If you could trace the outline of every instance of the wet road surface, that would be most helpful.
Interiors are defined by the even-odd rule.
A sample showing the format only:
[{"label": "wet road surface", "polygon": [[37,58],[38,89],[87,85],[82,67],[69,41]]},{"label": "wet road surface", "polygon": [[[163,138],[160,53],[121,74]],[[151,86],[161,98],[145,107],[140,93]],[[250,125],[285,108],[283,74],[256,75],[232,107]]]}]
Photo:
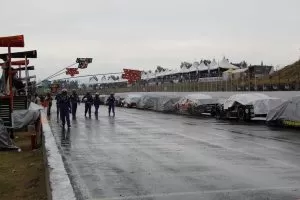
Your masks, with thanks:
[{"label": "wet road surface", "polygon": [[117,109],[115,118],[107,116],[107,107],[102,106],[97,120],[93,114],[91,119],[83,117],[84,104],[78,107],[77,119],[72,121],[72,127],[70,131],[62,131],[57,122],[54,109],[50,124],[62,154],[64,162],[78,199],[145,200],[162,200],[239,199],[300,199],[300,132],[296,130],[270,129],[264,125],[254,124],[236,124],[216,120],[209,118],[195,118],[122,108]]}]

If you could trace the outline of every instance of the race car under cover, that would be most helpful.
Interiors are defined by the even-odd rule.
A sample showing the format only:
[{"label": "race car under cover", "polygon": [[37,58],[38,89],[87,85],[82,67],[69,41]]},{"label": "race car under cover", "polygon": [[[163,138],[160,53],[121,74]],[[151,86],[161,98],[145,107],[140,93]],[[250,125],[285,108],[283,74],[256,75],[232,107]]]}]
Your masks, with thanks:
[{"label": "race car under cover", "polygon": [[153,110],[156,103],[157,103],[158,99],[159,96],[156,94],[146,94],[142,95],[139,101],[138,101],[136,106],[138,109]]},{"label": "race car under cover", "polygon": [[125,98],[123,103],[124,107],[130,108],[137,107],[138,102],[139,102],[142,97],[142,94],[132,93],[133,94],[128,94]]},{"label": "race car under cover", "polygon": [[291,100],[283,102],[283,103],[269,111],[266,120],[268,125],[277,125],[282,126],[295,127],[300,128],[300,96],[296,96],[291,99]]},{"label": "race car under cover", "polygon": [[174,104],[181,98],[177,95],[176,97],[176,95],[156,94],[144,94],[141,98],[137,105],[137,108],[141,109],[145,109],[150,110],[162,112],[174,112]]},{"label": "race car under cover", "polygon": [[216,108],[216,117],[217,119],[224,118],[235,118],[241,120],[248,121],[255,117],[266,117],[268,112],[275,107],[276,107],[281,104],[284,101],[278,98],[270,97],[264,94],[258,93],[245,93],[243,94],[236,94],[229,97],[223,104],[219,104]]},{"label": "race car under cover", "polygon": [[218,100],[214,98],[213,98],[209,95],[198,93],[194,93],[196,94],[190,94],[181,98],[175,105],[175,108],[178,113],[183,114],[197,115],[201,115],[205,113],[211,114],[212,113],[215,106],[218,102]]}]

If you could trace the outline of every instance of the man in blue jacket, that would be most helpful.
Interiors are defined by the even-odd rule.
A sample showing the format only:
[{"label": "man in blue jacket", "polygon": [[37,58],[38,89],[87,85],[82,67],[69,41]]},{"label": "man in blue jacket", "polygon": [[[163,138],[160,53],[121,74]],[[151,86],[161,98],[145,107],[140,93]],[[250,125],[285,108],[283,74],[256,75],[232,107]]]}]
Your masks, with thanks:
[{"label": "man in blue jacket", "polygon": [[60,115],[61,120],[62,122],[62,126],[64,129],[66,121],[67,123],[68,128],[70,128],[71,127],[70,122],[70,115],[71,109],[70,98],[67,93],[67,90],[65,89],[63,89],[59,99]]}]

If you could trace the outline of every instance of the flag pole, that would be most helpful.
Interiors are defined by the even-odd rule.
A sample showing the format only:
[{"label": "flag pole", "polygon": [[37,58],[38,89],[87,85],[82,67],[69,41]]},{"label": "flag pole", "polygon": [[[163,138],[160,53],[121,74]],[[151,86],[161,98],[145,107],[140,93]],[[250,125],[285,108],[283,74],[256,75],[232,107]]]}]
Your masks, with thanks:
[{"label": "flag pole", "polygon": [[13,111],[13,92],[12,81],[12,77],[11,62],[11,48],[9,45],[8,50],[8,73],[9,85],[10,83],[9,88],[10,93],[9,95],[10,97],[11,111]]},{"label": "flag pole", "polygon": [[28,95],[28,76],[29,78],[28,74],[27,61],[27,56],[25,56],[25,79],[26,77],[25,84],[25,92],[26,98]]}]

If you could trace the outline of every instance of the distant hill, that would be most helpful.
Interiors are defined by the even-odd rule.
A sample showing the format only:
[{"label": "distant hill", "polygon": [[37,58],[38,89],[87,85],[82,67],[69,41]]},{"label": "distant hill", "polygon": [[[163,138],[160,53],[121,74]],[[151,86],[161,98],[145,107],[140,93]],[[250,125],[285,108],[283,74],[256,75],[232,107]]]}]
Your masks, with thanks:
[{"label": "distant hill", "polygon": [[261,84],[266,84],[270,83],[279,84],[295,84],[300,83],[300,60],[298,60],[298,61],[279,70],[270,75],[268,75],[257,81],[259,82],[256,83]]},{"label": "distant hill", "polygon": [[285,67],[280,70],[277,71],[272,74],[272,78],[280,78],[282,80],[289,80],[290,82],[299,80],[300,76],[300,60],[298,60],[298,61],[292,64]]}]

